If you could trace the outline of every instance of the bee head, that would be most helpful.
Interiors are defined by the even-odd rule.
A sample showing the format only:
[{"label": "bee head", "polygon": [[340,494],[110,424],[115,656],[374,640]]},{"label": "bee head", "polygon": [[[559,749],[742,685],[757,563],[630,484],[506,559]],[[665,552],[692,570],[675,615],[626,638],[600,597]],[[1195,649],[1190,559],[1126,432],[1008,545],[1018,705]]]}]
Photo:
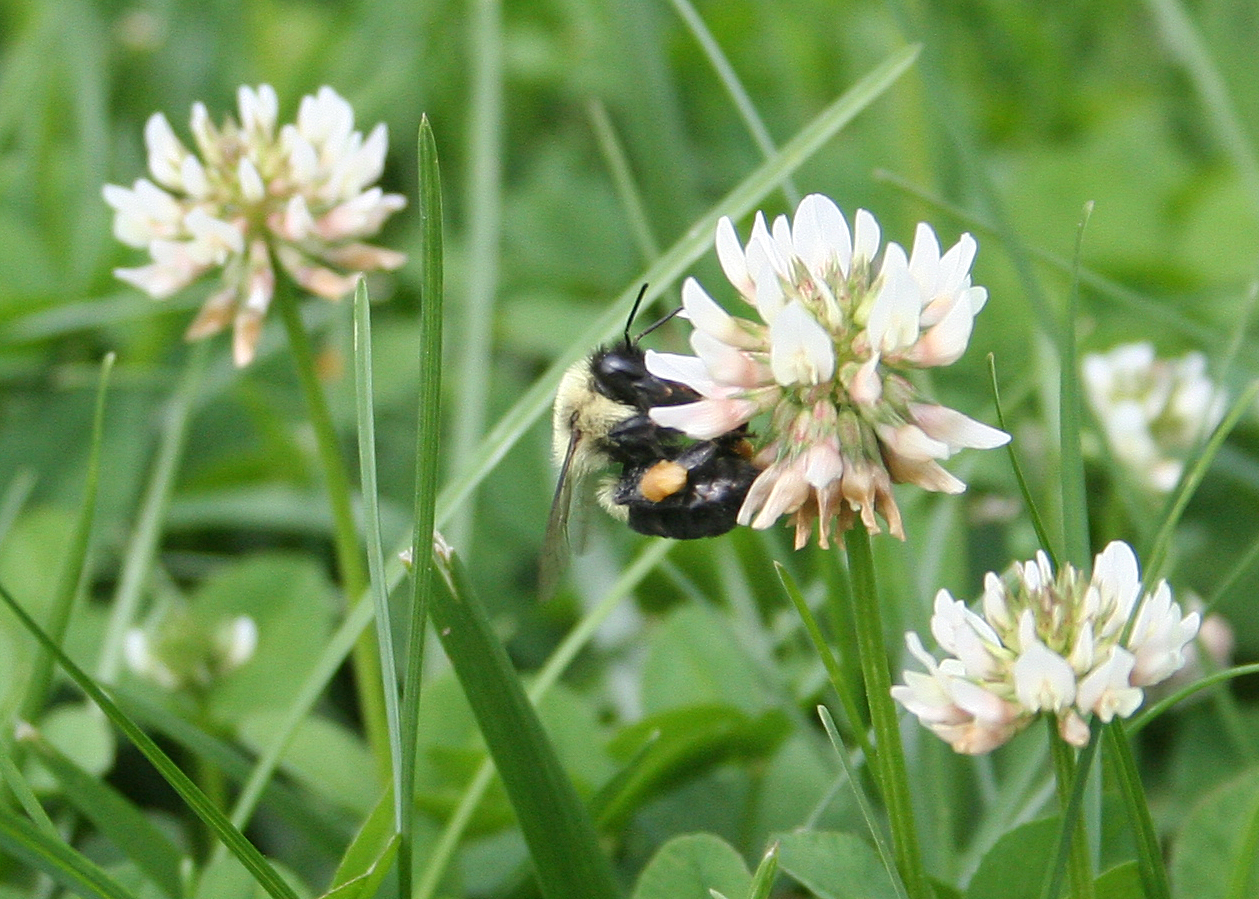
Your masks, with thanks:
[{"label": "bee head", "polygon": [[648,371],[645,362],[645,354],[639,346],[641,338],[671,319],[680,309],[675,310],[651,325],[635,337],[631,336],[630,328],[644,297],[648,285],[644,284],[640,290],[627,320],[622,340],[612,346],[602,348],[594,353],[589,363],[596,391],[620,403],[645,411],[654,406],[671,405],[693,401],[699,397],[689,387],[659,378]]}]

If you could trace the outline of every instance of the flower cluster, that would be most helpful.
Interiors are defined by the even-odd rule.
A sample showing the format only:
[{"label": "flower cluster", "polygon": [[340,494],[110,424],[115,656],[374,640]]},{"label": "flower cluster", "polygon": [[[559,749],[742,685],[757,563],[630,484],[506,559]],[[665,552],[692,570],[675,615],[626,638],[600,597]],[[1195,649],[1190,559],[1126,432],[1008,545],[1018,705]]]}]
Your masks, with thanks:
[{"label": "flower cluster", "polygon": [[405,198],[370,186],[381,175],[387,144],[385,125],[378,124],[365,139],[354,127],[353,111],[345,100],[327,86],[301,101],[296,123],[277,128],[278,97],[268,84],[255,89],[241,87],[238,94],[239,122],[229,117],[217,128],[202,103],[194,104],[190,123],[197,153],[186,150],[161,112],[149,118],[144,132],[152,181],[141,178],[130,188],[106,184],[103,197],[115,211],[114,233],[124,244],[148,249],[153,261],[145,266],[115,269],[115,275],[157,298],[166,298],[215,268],[222,268],[222,286],[210,295],[186,334],[191,341],[216,333],[232,322],[234,328],[233,351],[236,365],[247,365],[254,356],[263,318],[274,294],[276,261],[303,289],[322,297],[338,300],[353,291],[357,272],[397,268],[405,262],[405,255],[363,243],[361,239],[377,233],[386,218],[405,204]]},{"label": "flower cluster", "polygon": [[206,687],[218,678],[239,667],[252,658],[257,646],[258,634],[254,619],[243,614],[208,627],[185,610],[171,610],[147,628],[133,628],[128,631],[124,643],[124,657],[130,670],[167,690]]},{"label": "flower cluster", "polygon": [[1167,679],[1185,663],[1187,646],[1199,629],[1199,614],[1183,615],[1164,580],[1150,593],[1143,593],[1136,556],[1126,543],[1115,541],[1096,557],[1091,579],[1067,564],[1055,575],[1043,551],[1031,562],[1014,565],[1004,580],[990,572],[985,579],[981,617],[942,589],[936,596],[931,631],[941,648],[952,656],[938,662],[926,651],[916,632],[906,633],[907,646],[928,672],[904,671],[904,684],[893,687],[892,696],[958,753],[983,754],[1006,742],[1040,713],[1055,714],[1062,739],[1078,747],[1088,743],[1089,729],[1084,717],[1095,713],[1102,722],[1132,715],[1144,699],[1143,689]]},{"label": "flower cluster", "polygon": [[969,272],[977,247],[969,234],[943,254],[931,227],[919,224],[911,253],[891,242],[879,254],[880,228],[869,212],[858,210],[852,231],[834,201],[815,193],[802,200],[792,221],[781,215],[770,228],[758,212],[748,244],[743,247],[728,217],[717,224],[715,247],[726,276],[759,315],[761,323],[729,315],[691,278],[683,284],[682,303],[695,328],[690,341],[696,357],[647,352],[647,366],[654,375],[692,386],[703,398],[693,403],[651,409],[654,421],[703,440],[731,431],[764,412],[770,416],[754,461],[762,468],[738,515],[739,523],[765,529],[785,513],[795,526],[797,548],[808,542],[816,520],[822,547],[834,529],[842,535],[860,515],[866,529],[878,532],[877,511],[895,536],[905,536],[891,483],[912,483],[933,491],[958,493],[966,486],[937,464],[962,448],[992,448],[1008,442],[1008,435],[927,400],[905,375],[906,370],[952,364],[967,347],[974,317],[987,301],[986,289],[972,285]]},{"label": "flower cluster", "polygon": [[1106,354],[1089,354],[1082,359],[1082,373],[1088,400],[1116,458],[1150,491],[1159,495],[1171,491],[1180,479],[1186,457],[1194,447],[1223,418],[1225,398],[1205,374],[1205,356],[1193,352],[1177,360],[1158,360],[1150,343],[1118,345]]}]

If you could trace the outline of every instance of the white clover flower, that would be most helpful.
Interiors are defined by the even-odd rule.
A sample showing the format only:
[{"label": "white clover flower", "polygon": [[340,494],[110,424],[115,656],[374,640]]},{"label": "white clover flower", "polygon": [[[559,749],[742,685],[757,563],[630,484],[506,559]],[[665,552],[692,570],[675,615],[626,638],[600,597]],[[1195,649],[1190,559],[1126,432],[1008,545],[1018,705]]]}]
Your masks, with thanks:
[{"label": "white clover flower", "polygon": [[1225,413],[1225,397],[1207,377],[1205,356],[1195,352],[1176,360],[1157,359],[1151,343],[1120,344],[1105,354],[1087,354],[1082,361],[1082,373],[1086,394],[1109,447],[1119,461],[1149,490],[1160,495],[1172,490],[1180,478],[1186,458],[1197,443],[1219,423]]},{"label": "white clover flower", "polygon": [[[906,633],[908,650],[927,668],[927,675],[906,669],[903,684],[892,687],[892,696],[958,752],[978,755],[1001,745],[1041,713],[1056,715],[1060,735],[1072,745],[1084,746],[1089,738],[1088,716],[1095,715],[1104,722],[1132,715],[1144,700],[1144,689],[1169,677],[1184,665],[1200,623],[1197,611],[1184,616],[1165,581],[1144,594],[1134,553],[1126,543],[1115,541],[1095,558],[1091,579],[1068,564],[1055,576],[1043,551],[1033,561],[1013,565],[1004,579],[990,572],[985,579],[981,615],[972,612],[943,589],[937,594],[930,628],[941,648],[952,656],[939,662],[924,650],[917,633]],[[1123,634],[1130,618],[1134,621],[1126,639]]]},{"label": "white clover flower", "polygon": [[186,333],[190,341],[212,335],[232,322],[234,362],[241,367],[253,359],[263,319],[274,293],[276,262],[303,290],[328,299],[340,299],[353,291],[357,273],[379,269],[394,270],[406,262],[403,254],[361,242],[378,231],[387,217],[405,205],[405,197],[369,186],[381,176],[387,144],[385,124],[378,124],[366,138],[353,127],[353,109],[327,85],[301,101],[296,123],[276,127],[278,103],[274,89],[267,85],[238,89],[238,122],[228,116],[221,127],[214,126],[203,103],[193,104],[191,126],[196,153],[184,148],[162,113],[155,113],[144,128],[151,180],[139,178],[130,189],[113,184],[103,187],[104,200],[115,210],[114,235],[129,246],[149,249],[151,264],[114,270],[116,276],[159,299],[168,297],[214,269],[222,269],[221,287],[210,296]]},{"label": "white clover flower", "polygon": [[755,460],[763,470],[750,489],[738,515],[738,523],[766,529],[782,515],[791,515],[798,548],[807,543],[817,520],[820,544],[825,547],[833,530],[843,535],[859,514],[867,530],[879,532],[877,513],[896,537],[905,537],[891,484],[912,482],[928,490],[957,494],[966,486],[937,464],[962,448],[992,448],[1008,442],[1008,435],[927,400],[902,373],[906,370],[951,364],[966,350],[974,317],[987,301],[986,289],[971,285],[969,272],[977,244],[968,233],[943,255],[932,228],[920,223],[910,255],[891,242],[879,258],[880,230],[871,213],[858,210],[852,231],[834,201],[814,193],[800,202],[792,222],[781,215],[770,229],[759,212],[747,245],[742,246],[730,220],[723,217],[716,227],[716,251],[727,278],[759,315],[761,322],[730,316],[692,278],[683,283],[682,302],[695,329],[690,338],[696,357],[647,352],[647,368],[659,377],[688,384],[702,396],[698,402],[651,409],[653,421],[705,440],[738,428],[762,412],[770,415]]},{"label": "white clover flower", "polygon": [[201,689],[250,660],[257,647],[258,635],[256,623],[250,616],[243,614],[208,627],[184,609],[171,609],[145,628],[132,628],[126,634],[123,645],[125,662],[132,672],[170,691],[189,688]]}]

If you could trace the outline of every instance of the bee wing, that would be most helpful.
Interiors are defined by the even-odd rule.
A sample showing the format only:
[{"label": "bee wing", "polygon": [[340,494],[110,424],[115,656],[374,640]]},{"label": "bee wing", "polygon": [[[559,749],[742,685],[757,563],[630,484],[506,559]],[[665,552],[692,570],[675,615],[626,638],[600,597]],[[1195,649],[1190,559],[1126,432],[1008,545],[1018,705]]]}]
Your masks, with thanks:
[{"label": "bee wing", "polygon": [[574,427],[570,433],[570,438],[560,470],[547,524],[539,574],[539,596],[544,600],[552,597],[565,568],[570,552],[568,537],[568,525],[577,478],[572,469],[572,464],[582,437],[580,430]]}]

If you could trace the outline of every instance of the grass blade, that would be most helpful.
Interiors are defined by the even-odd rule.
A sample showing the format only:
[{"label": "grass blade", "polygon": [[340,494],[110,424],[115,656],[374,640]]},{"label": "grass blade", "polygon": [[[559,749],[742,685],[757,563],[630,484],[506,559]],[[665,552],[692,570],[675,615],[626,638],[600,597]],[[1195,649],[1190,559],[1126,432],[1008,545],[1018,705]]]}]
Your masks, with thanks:
[{"label": "grass blade", "polygon": [[420,321],[420,376],[416,447],[414,523],[411,551],[413,577],[403,689],[402,732],[407,736],[402,747],[400,790],[403,797],[398,855],[400,896],[406,899],[412,895],[411,882],[413,847],[413,801],[420,697],[427,621],[436,579],[432,548],[434,538],[441,439],[441,387],[444,278],[443,209],[438,155],[432,127],[426,116],[421,119],[418,137],[422,283]]},{"label": "grass blade", "polygon": [[854,797],[890,882],[900,899],[907,899],[906,887],[898,871],[894,854],[874,815],[873,807],[861,786],[861,782],[848,761],[847,752],[829,711],[823,706],[819,706],[817,711],[846,778],[853,791]]},{"label": "grass blade", "polygon": [[0,598],[21,623],[56,660],[82,690],[154,766],[203,823],[214,832],[274,899],[297,899],[296,894],[254,846],[234,827],[201,790],[113,701],[86,673],[82,671],[38,625],[4,587],[0,585]]},{"label": "grass blade", "polygon": [[1190,468],[1184,473],[1173,497],[1168,504],[1169,511],[1145,556],[1145,569],[1143,577],[1145,583],[1157,583],[1167,562],[1172,539],[1181,516],[1227,436],[1252,407],[1259,392],[1259,382],[1251,384],[1235,401],[1208,440]]},{"label": "grass blade", "polygon": [[591,100],[586,108],[597,141],[611,175],[639,252],[645,262],[649,263],[660,254],[659,246],[651,226],[641,192],[635,183],[627,156],[604,105],[599,100]]},{"label": "grass blade", "polygon": [[452,552],[445,548],[437,553],[441,587],[434,592],[431,612],[436,630],[458,677],[514,809],[533,861],[541,894],[548,899],[617,899],[620,890],[591,818],[560,763],[504,649],[494,633],[483,607],[472,591],[463,568]]},{"label": "grass blade", "polygon": [[26,728],[22,735],[23,742],[34,750],[36,756],[62,786],[64,794],[79,812],[88,820],[146,875],[167,896],[176,899],[182,895],[182,885],[179,872],[183,854],[140,810],[106,782],[85,771],[53,746],[34,729]]},{"label": "grass blade", "polygon": [[1076,328],[1079,304],[1079,270],[1085,230],[1092,211],[1092,202],[1085,204],[1084,212],[1077,230],[1074,272],[1064,321],[1060,331],[1062,339],[1058,343],[1060,374],[1059,422],[1060,426],[1060,472],[1062,491],[1063,544],[1065,560],[1084,571],[1089,559],[1089,538],[1087,497],[1081,440],[1082,416]]},{"label": "grass blade", "polygon": [[[459,304],[460,314],[452,319],[452,369],[456,375],[450,385],[455,409],[449,420],[449,454],[459,460],[473,452],[484,433],[494,370],[491,363],[495,302],[499,282],[502,224],[502,144],[506,137],[503,110],[503,30],[501,0],[473,0],[468,5],[467,32],[471,45],[471,86],[464,211],[467,217],[465,293]],[[472,546],[476,506],[475,502],[462,504],[458,518],[452,523],[447,534],[456,546]],[[425,241],[425,272],[431,272],[432,253]],[[440,306],[444,295],[440,292],[431,295]],[[420,543],[427,546],[428,538],[422,537]],[[433,176],[437,174],[435,154]],[[440,214],[440,203],[433,211]]]},{"label": "grass blade", "polygon": [[839,698],[857,739],[867,759],[873,758],[873,750],[864,726],[859,702],[850,687],[815,618],[798,586],[782,564],[775,560],[774,565],[783,588],[796,609],[815,649],[822,662],[832,686]]},{"label": "grass blade", "polygon": [[0,846],[13,856],[45,874],[72,893],[102,899],[135,899],[102,869],[62,841],[52,838],[27,821],[4,809],[0,809]]},{"label": "grass blade", "polygon": [[[1041,547],[1047,553],[1056,570],[1060,563],[1042,518],[1036,506],[1029,487],[1014,449],[1014,440],[1007,443],[1005,448],[1025,506],[1030,516]],[[1000,428],[1010,433],[1001,403],[994,358],[991,352],[987,358],[992,392],[996,413]]]},{"label": "grass blade", "polygon": [[[777,150],[772,138],[732,65],[690,0],[670,0],[675,10],[682,19],[705,54],[761,153],[767,159],[772,158]],[[785,200],[794,207],[800,201],[800,193],[789,177],[781,183]]]},{"label": "grass blade", "polygon": [[[86,565],[97,500],[106,393],[115,358],[111,351],[103,358],[94,411],[92,433],[81,504],[58,580],[48,619],[48,633],[59,645],[64,638],[76,597],[80,594],[87,576]],[[29,721],[38,718],[51,686],[53,671],[53,658],[46,651],[37,654],[23,707],[23,714]]]},{"label": "grass blade", "polygon": [[[648,543],[642,552],[624,571],[603,597],[567,635],[532,682],[528,692],[529,700],[535,704],[541,701],[618,605],[665,556],[674,545],[674,541],[658,540]],[[424,874],[413,895],[417,899],[429,899],[436,894],[439,884],[465,830],[492,780],[494,767],[487,758],[468,785],[426,862]]]},{"label": "grass blade", "polygon": [[1116,719],[1104,727],[1109,758],[1135,839],[1140,875],[1147,899],[1170,899],[1171,893],[1158,839],[1130,745],[1121,720]]},{"label": "grass blade", "polygon": [[192,409],[203,384],[209,352],[209,343],[201,342],[190,350],[180,384],[165,411],[155,461],[145,490],[136,524],[133,529],[124,556],[120,578],[111,603],[111,612],[96,673],[101,682],[111,683],[116,680],[122,664],[123,643],[127,631],[135,620],[157,549],[166,510],[185,443]]},{"label": "grass blade", "polygon": [[354,340],[356,412],[360,471],[360,489],[362,497],[370,592],[372,596],[388,735],[394,801],[395,829],[401,830],[403,814],[400,777],[402,768],[401,729],[398,695],[398,684],[391,619],[388,603],[389,594],[384,568],[384,555],[381,534],[376,458],[376,444],[373,403],[373,376],[370,305],[365,279],[359,278],[354,295]]}]

